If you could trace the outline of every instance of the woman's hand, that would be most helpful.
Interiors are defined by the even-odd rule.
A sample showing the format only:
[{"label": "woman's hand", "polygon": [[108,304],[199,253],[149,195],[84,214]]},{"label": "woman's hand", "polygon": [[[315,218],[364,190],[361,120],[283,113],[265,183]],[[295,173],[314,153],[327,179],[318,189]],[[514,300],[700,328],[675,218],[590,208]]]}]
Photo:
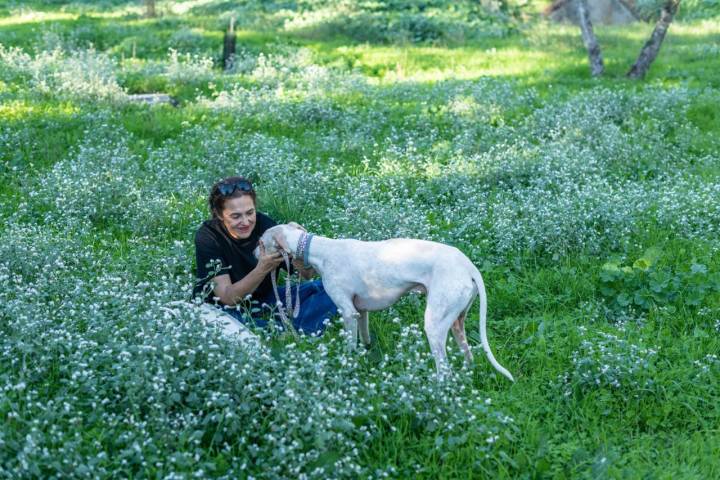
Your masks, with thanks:
[{"label": "woman's hand", "polygon": [[259,252],[260,254],[256,268],[266,274],[271,272],[277,268],[281,264],[283,260],[282,254],[280,252],[276,252],[272,254],[266,254],[264,246],[261,241],[259,244]]}]

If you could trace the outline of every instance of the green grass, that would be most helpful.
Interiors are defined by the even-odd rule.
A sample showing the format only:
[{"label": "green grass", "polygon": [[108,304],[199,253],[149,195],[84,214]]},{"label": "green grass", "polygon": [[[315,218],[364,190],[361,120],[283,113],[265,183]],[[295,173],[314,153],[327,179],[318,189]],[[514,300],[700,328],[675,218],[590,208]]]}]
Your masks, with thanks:
[{"label": "green grass", "polygon": [[[82,48],[92,45],[116,62],[119,84],[130,93],[167,91],[180,100],[180,107],[153,107],[39,92],[27,77],[0,73],[0,234],[11,232],[11,225],[39,226],[51,241],[84,251],[99,263],[80,276],[91,281],[107,272],[150,284],[181,277],[193,262],[192,235],[205,208],[204,190],[178,180],[234,174],[238,165],[258,173],[261,209],[281,220],[295,220],[334,231],[345,185],[363,179],[378,187],[372,195],[392,197],[399,192],[426,190],[431,198],[459,173],[451,168],[460,134],[473,127],[475,155],[510,140],[542,107],[558,107],[599,91],[642,96],[647,86],[687,97],[687,111],[678,110],[692,130],[667,120],[667,142],[657,153],[657,172],[639,169],[640,184],[673,172],[666,155],[673,145],[683,145],[681,156],[695,159],[678,167],[712,185],[720,173],[720,112],[718,107],[720,22],[712,19],[672,24],[659,56],[643,83],[624,78],[653,26],[596,27],[608,71],[602,79],[591,78],[577,28],[550,24],[534,19],[513,36],[454,45],[361,43],[344,37],[318,38],[291,31],[242,28],[237,43],[252,54],[280,55],[298,48],[309,49],[313,62],[347,75],[360,74],[368,83],[361,89],[330,92],[319,99],[290,79],[271,104],[288,115],[248,115],[203,107],[196,99],[237,86],[255,89],[264,81],[241,72],[222,75],[216,66],[212,78],[183,82],[143,68],[168,61],[168,48],[218,59],[221,51],[223,2],[206,2],[201,13],[165,14],[157,19],[143,19],[138,2],[32,4],[33,12],[20,15],[15,4],[0,2],[0,46],[42,51],[56,44]],[[634,321],[613,323],[601,313],[589,314],[586,304],[603,305],[601,271],[606,262],[617,259],[629,266],[652,246],[661,251],[657,266],[684,273],[695,263],[704,264],[712,275],[720,271],[717,241],[687,236],[649,217],[631,225],[628,244],[599,252],[575,248],[561,255],[527,245],[490,260],[475,258],[488,287],[490,341],[496,357],[517,377],[513,385],[494,373],[477,347],[475,367],[461,373],[493,406],[513,418],[513,427],[503,431],[489,460],[478,458],[487,441],[478,432],[447,438],[419,423],[414,411],[395,411],[387,422],[367,414],[379,433],[359,447],[359,460],[371,470],[394,465],[397,477],[415,474],[420,478],[717,478],[720,474],[720,380],[718,371],[699,379],[693,362],[720,351],[718,290],[708,294],[697,307],[686,303],[683,290],[676,300],[650,308]],[[78,219],[47,200],[59,186],[47,183],[54,166],[73,160],[83,142],[106,121],[128,138],[128,151],[136,155],[141,169],[119,182],[120,167],[92,180],[118,188],[110,199],[122,201],[136,189],[146,196],[154,192],[166,202],[139,214],[129,202],[127,211]],[[566,396],[558,378],[573,370],[572,355],[582,349],[581,325],[593,335],[601,331],[638,346],[657,346],[652,386],[618,389],[584,387],[577,377]],[[460,124],[436,89],[438,85],[472,86],[484,81],[497,82],[513,94],[533,93],[530,102],[480,104],[480,108],[503,106],[479,125]],[[421,325],[424,303],[405,299],[388,313],[371,314],[371,330],[376,342],[360,363],[359,372],[370,377],[385,356],[394,354],[402,326],[391,319]],[[517,171],[468,174],[469,182],[491,189],[488,204],[507,194],[500,182],[522,189],[534,174]],[[205,459],[222,474],[247,454],[237,444],[227,452],[211,441],[213,424],[200,431]],[[39,403],[51,398],[84,398],[61,373],[62,356],[45,379],[21,379],[42,385]],[[20,415],[0,438],[2,464],[16,456],[31,420]],[[114,441],[88,419],[90,427],[78,426],[80,448],[91,456]],[[266,173],[288,150],[303,158],[287,174],[294,191]],[[441,208],[429,215],[430,232],[451,237],[458,228]],[[8,386],[0,397],[2,416],[33,404]],[[116,469],[109,476],[163,476],[172,468],[134,465]],[[92,285],[76,291],[69,285],[47,288],[58,302],[94,296]],[[17,333],[15,311],[6,306],[0,313],[3,331],[31,344],[32,335]],[[19,250],[11,260],[29,271],[25,282],[41,276],[25,256],[50,264],[52,259]],[[658,114],[638,111],[604,128],[631,129]],[[89,224],[86,235],[65,239],[61,228],[67,217]],[[19,367],[2,358],[0,380],[11,386],[21,381]],[[263,135],[254,152],[269,165],[245,159],[247,152],[232,143]],[[168,434],[165,454],[195,449],[193,441]],[[605,174],[617,181],[631,179],[627,159],[619,158]],[[415,137],[421,161],[409,161],[394,149]],[[468,336],[477,345],[477,304],[468,315]],[[93,319],[78,324],[68,313],[67,330],[86,332]],[[136,312],[122,316],[119,325],[135,328],[142,317]],[[549,141],[537,135],[520,148],[542,148]],[[152,418],[152,411],[137,397],[137,416]],[[473,219],[481,226],[489,213],[480,205]],[[137,292],[138,305],[155,298],[150,290]],[[452,365],[459,371],[461,360],[454,345],[450,345]],[[370,133],[357,145],[352,135],[365,126]],[[322,461],[330,464],[339,453],[330,447]],[[282,353],[290,341],[283,337],[273,344]],[[302,179],[316,172],[329,174],[326,180]],[[49,464],[42,473],[70,474]],[[98,204],[90,184],[87,205]],[[202,410],[186,401],[183,412]],[[303,343],[299,350],[314,350],[317,344]],[[193,466],[179,466],[176,470],[191,474]],[[38,358],[43,352],[28,350],[28,358]],[[468,239],[457,237],[458,246],[468,246]],[[40,234],[35,239],[45,249],[45,238]],[[320,102],[327,110],[310,110]],[[337,327],[326,338],[340,336]],[[189,135],[194,128],[206,134]],[[102,341],[116,341],[110,333]]]}]

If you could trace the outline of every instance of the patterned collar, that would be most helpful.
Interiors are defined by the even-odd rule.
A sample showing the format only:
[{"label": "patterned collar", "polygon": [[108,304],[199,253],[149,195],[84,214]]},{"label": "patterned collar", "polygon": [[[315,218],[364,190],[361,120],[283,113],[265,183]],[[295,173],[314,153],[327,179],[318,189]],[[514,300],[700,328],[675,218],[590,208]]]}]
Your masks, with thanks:
[{"label": "patterned collar", "polygon": [[311,241],[314,235],[303,232],[301,235],[296,249],[295,258],[302,258],[303,260],[304,268],[310,268],[309,262],[309,249]]}]

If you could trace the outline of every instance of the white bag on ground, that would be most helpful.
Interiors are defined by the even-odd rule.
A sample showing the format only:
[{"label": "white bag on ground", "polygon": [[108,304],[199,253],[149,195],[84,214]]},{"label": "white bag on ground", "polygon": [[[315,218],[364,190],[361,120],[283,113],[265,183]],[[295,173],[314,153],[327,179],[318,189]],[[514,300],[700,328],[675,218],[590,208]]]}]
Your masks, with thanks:
[{"label": "white bag on ground", "polygon": [[234,317],[209,304],[205,303],[199,306],[187,301],[174,301],[168,303],[166,307],[161,307],[163,311],[174,317],[178,315],[178,309],[198,309],[200,320],[207,325],[216,325],[221,328],[225,336],[239,340],[243,344],[256,346],[260,344],[259,337],[251,332],[247,327]]},{"label": "white bag on ground", "polygon": [[244,342],[249,341],[258,342],[259,338],[237,319],[227,313],[223,312],[219,309],[208,304],[204,304],[199,307],[201,311],[201,318],[204,322],[216,324],[222,328],[225,335],[230,336],[237,335],[238,339]]}]

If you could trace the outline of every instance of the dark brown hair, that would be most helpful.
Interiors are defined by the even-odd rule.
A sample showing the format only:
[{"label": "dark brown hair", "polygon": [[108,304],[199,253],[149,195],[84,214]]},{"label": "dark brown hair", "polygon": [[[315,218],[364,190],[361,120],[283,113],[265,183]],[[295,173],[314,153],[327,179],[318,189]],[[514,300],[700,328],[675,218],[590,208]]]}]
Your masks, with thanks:
[{"label": "dark brown hair", "polygon": [[248,182],[252,187],[252,182],[247,178],[239,176],[233,176],[221,180],[214,184],[210,191],[209,202],[210,212],[213,218],[219,217],[224,208],[225,201],[228,199],[240,197],[246,195],[251,197],[256,206],[256,193],[253,187],[250,191],[244,191],[239,188],[235,188],[229,195],[224,195],[220,190],[221,185],[232,185],[241,182]]}]

